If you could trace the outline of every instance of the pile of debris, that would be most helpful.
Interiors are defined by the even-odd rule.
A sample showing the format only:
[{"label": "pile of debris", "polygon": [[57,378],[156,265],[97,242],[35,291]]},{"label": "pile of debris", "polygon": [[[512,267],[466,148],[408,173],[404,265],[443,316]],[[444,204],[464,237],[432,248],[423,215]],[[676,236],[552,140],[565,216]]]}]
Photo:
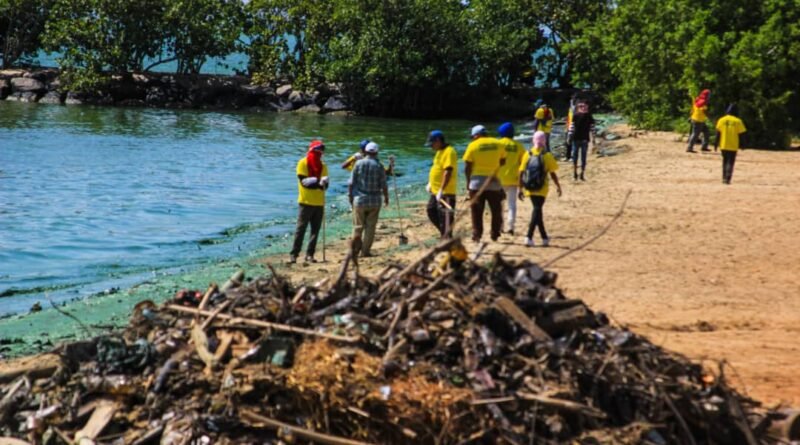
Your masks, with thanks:
[{"label": "pile of debris", "polygon": [[470,259],[458,239],[442,243],[411,264],[391,266],[374,278],[359,275],[357,262],[345,259],[338,277],[296,288],[276,273],[241,286],[241,275],[205,292],[182,292],[161,308],[148,301],[137,305],[128,328],[118,335],[64,345],[51,354],[0,366],[0,435],[0,443],[54,443],[185,444],[191,443],[454,444],[778,444],[797,432],[798,418],[765,409],[727,386],[722,369],[712,374],[681,356],[669,353],[627,330],[611,326],[606,317],[587,308],[582,301],[565,297],[555,285],[556,275],[529,262],[509,263],[498,255],[482,266]]}]

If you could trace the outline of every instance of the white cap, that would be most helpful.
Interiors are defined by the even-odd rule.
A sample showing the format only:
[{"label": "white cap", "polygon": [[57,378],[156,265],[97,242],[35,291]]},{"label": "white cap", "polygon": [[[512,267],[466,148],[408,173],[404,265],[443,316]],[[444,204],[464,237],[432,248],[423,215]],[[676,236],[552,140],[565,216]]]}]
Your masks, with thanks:
[{"label": "white cap", "polygon": [[365,146],[365,152],[370,153],[378,153],[379,149],[379,145],[373,142],[371,142]]},{"label": "white cap", "polygon": [[471,136],[473,137],[477,135],[485,135],[487,132],[486,128],[482,125],[475,125],[471,130]]}]

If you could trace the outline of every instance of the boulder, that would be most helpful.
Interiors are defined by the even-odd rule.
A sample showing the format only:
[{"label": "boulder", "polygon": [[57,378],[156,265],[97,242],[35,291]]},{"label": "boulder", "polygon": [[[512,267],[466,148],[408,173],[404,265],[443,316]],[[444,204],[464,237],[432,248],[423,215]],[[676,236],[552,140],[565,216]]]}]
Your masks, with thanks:
[{"label": "boulder", "polygon": [[50,91],[44,96],[39,100],[39,103],[46,104],[53,104],[60,105],[63,101],[64,95],[56,91]]},{"label": "boulder", "polygon": [[167,96],[163,89],[157,86],[152,86],[147,89],[145,100],[146,103],[152,105],[159,105],[164,104],[167,100]]},{"label": "boulder", "polygon": [[279,97],[283,98],[287,98],[293,91],[292,86],[291,84],[287,84],[281,86],[276,89],[276,93]]},{"label": "boulder", "polygon": [[292,91],[288,97],[289,102],[291,102],[294,108],[300,108],[308,104],[309,102],[307,95],[302,92],[294,90],[296,91]]},{"label": "boulder", "polygon": [[5,99],[11,91],[11,87],[9,81],[5,79],[0,79],[0,100]]},{"label": "boulder", "polygon": [[348,106],[346,105],[342,96],[331,96],[325,103],[323,107],[323,112],[328,112],[343,111],[348,109]]},{"label": "boulder", "polygon": [[12,91],[17,92],[39,92],[43,93],[46,91],[46,87],[44,83],[39,80],[32,78],[19,77],[11,79]]},{"label": "boulder", "polygon": [[28,103],[32,103],[37,101],[38,97],[36,93],[28,91],[29,92],[14,92],[5,99],[9,101],[14,101]]},{"label": "boulder", "polygon": [[318,114],[321,112],[321,108],[315,104],[312,103],[299,108],[293,111],[296,113],[301,113]]},{"label": "boulder", "polygon": [[276,111],[283,112],[292,111],[293,109],[292,103],[284,99],[280,99],[276,102],[272,102],[267,105]]},{"label": "boulder", "polygon": [[68,92],[65,99],[64,103],[67,105],[80,105],[84,103],[82,96],[77,93],[73,92]]}]

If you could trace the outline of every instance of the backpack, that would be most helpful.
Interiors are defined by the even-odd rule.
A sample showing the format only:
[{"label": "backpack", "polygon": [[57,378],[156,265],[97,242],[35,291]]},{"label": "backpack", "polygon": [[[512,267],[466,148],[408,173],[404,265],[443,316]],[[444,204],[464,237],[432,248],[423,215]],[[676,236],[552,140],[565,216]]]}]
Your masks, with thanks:
[{"label": "backpack", "polygon": [[542,189],[545,186],[546,174],[543,157],[543,153],[541,152],[537,155],[533,155],[532,150],[531,150],[529,159],[525,169],[521,176],[523,185],[525,189],[534,191]]}]

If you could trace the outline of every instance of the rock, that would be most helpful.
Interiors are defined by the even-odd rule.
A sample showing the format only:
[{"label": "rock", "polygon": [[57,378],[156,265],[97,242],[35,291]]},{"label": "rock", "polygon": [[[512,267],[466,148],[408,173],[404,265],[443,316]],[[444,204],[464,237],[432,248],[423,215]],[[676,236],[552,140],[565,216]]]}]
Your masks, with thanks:
[{"label": "rock", "polygon": [[28,103],[32,103],[37,101],[38,97],[36,93],[32,92],[14,92],[5,99],[9,101],[14,101]]},{"label": "rock", "polygon": [[292,86],[291,84],[287,84],[281,86],[277,88],[276,93],[279,97],[284,98],[288,97],[292,92],[293,91]]},{"label": "rock", "polygon": [[609,133],[605,135],[604,139],[608,141],[612,141],[621,139],[621,136],[618,135],[613,133]]},{"label": "rock", "polygon": [[9,81],[5,79],[0,79],[0,100],[4,99],[10,94],[11,88]]},{"label": "rock", "polygon": [[62,104],[64,96],[60,93],[56,91],[50,91],[43,97],[39,101],[39,103],[46,104],[55,104],[59,105]]},{"label": "rock", "polygon": [[342,96],[333,96],[328,99],[325,103],[323,107],[323,112],[328,112],[343,111],[348,109],[347,105],[346,105]]},{"label": "rock", "polygon": [[31,313],[38,312],[42,311],[42,307],[40,302],[37,301],[31,306],[30,311]]},{"label": "rock", "polygon": [[240,87],[241,91],[245,94],[261,97],[275,94],[275,89],[265,86],[248,84]]},{"label": "rock", "polygon": [[270,107],[276,111],[283,112],[292,111],[293,109],[291,102],[281,99],[277,102],[273,102],[269,103],[269,107]]},{"label": "rock", "polygon": [[157,86],[152,86],[147,89],[145,100],[146,104],[159,105],[165,103],[167,99],[167,96],[163,89]]},{"label": "rock", "polygon": [[36,79],[32,78],[19,77],[11,79],[12,91],[17,92],[39,92],[43,93],[46,91],[46,87],[44,83]]},{"label": "rock", "polygon": [[289,96],[288,99],[292,104],[294,108],[300,108],[308,104],[308,100],[307,96],[303,92],[297,91],[292,91]]},{"label": "rock", "polygon": [[317,114],[321,112],[321,108],[317,105],[312,103],[301,107],[295,110],[294,111],[294,112],[299,113],[313,113]]},{"label": "rock", "polygon": [[66,96],[66,98],[64,102],[66,105],[79,105],[83,104],[83,100],[81,96],[77,93],[72,92],[68,92]]}]

